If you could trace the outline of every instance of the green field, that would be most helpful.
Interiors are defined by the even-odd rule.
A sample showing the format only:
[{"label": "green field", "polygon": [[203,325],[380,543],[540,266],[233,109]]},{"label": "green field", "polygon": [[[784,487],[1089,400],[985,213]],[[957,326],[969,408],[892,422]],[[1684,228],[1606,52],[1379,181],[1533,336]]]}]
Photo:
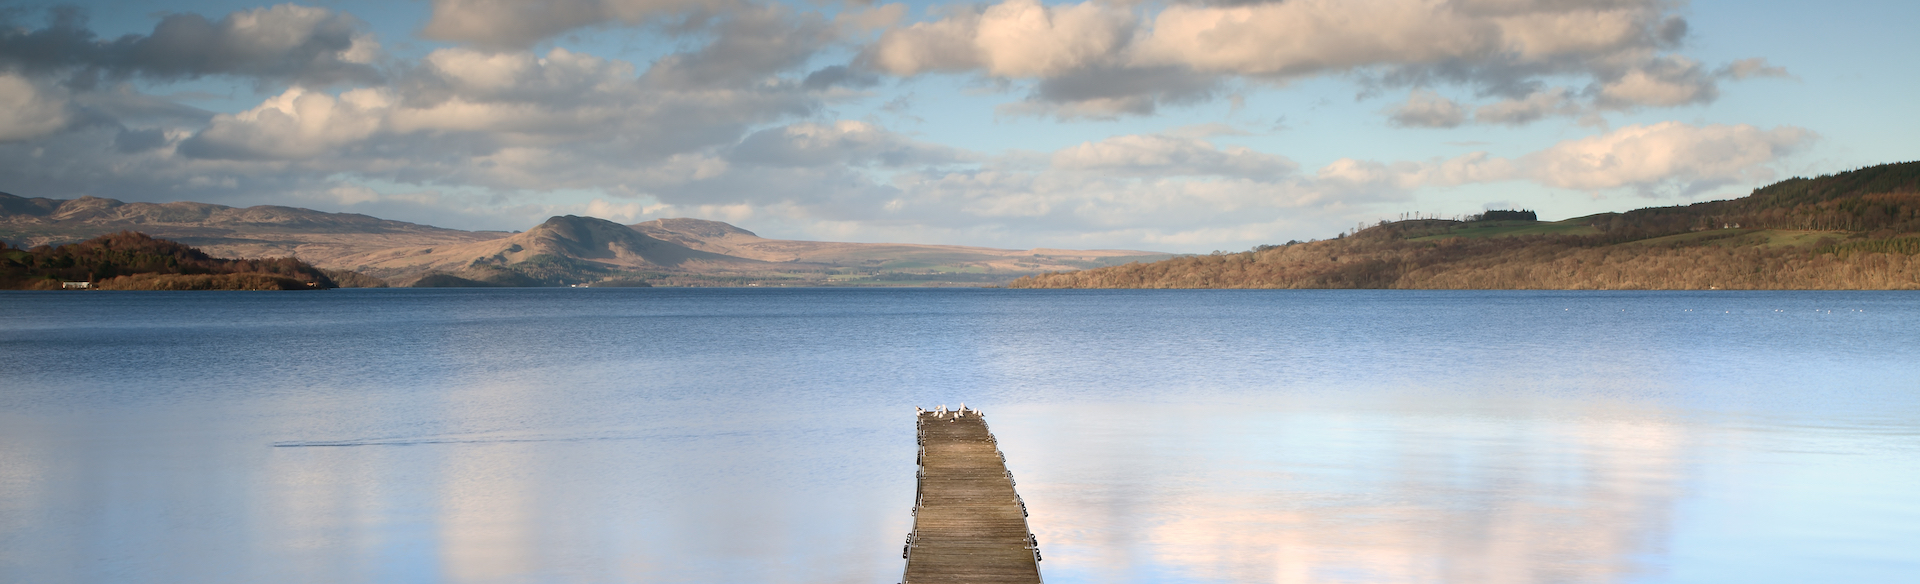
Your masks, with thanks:
[{"label": "green field", "polygon": [[1600,232],[1589,224],[1589,218],[1583,217],[1554,222],[1524,221],[1481,221],[1466,223],[1455,223],[1442,227],[1438,227],[1424,234],[1409,238],[1410,241],[1429,241],[1456,237],[1473,238],[1481,238],[1532,235],[1592,235]]}]

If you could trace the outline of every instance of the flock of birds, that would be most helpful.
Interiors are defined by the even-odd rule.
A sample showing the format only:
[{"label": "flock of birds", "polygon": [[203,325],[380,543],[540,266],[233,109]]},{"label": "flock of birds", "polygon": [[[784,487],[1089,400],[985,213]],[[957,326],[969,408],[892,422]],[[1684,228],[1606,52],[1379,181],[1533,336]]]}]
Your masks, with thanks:
[{"label": "flock of birds", "polygon": [[946,405],[942,404],[933,410],[927,410],[916,406],[916,415],[921,416],[931,415],[937,418],[946,418],[950,423],[971,413],[977,417],[980,413],[978,409],[969,410],[962,402],[956,410],[949,410]]}]

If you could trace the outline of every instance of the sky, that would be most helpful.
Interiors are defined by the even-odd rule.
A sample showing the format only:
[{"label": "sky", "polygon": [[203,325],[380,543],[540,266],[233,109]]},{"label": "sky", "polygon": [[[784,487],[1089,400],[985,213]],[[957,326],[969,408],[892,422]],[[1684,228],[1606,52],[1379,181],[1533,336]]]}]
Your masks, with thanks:
[{"label": "sky", "polygon": [[0,190],[20,196],[309,207],[461,229],[523,231],[556,214],[590,215],[624,223],[679,216],[726,221],[770,238],[1203,253],[1335,236],[1383,220],[1524,207],[1548,220],[1733,197],[1782,179],[1920,159],[1917,3],[1615,0],[1282,0],[905,2],[842,0],[344,0],[272,5],[228,0],[49,3],[0,1]]}]

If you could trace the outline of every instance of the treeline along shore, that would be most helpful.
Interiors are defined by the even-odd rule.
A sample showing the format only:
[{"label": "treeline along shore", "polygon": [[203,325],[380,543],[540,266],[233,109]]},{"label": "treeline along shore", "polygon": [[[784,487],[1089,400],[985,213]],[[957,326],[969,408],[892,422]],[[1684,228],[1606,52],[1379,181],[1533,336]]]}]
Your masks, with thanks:
[{"label": "treeline along shore", "polygon": [[1394,288],[1417,289],[1920,289],[1920,167],[1920,161],[1876,166],[1812,179],[1795,178],[1761,188],[1739,199],[1601,214],[1553,222],[1514,219],[1525,212],[1492,212],[1464,221],[1425,219],[1380,223],[1331,240],[1260,246],[1247,252],[1178,257],[1163,261],[1036,275],[1012,281],[1012,288]]},{"label": "treeline along shore", "polygon": [[325,272],[294,258],[232,259],[216,258],[184,244],[129,231],[101,236],[78,243],[18,249],[0,241],[0,289],[48,290],[77,287],[105,290],[306,290],[338,287],[335,281]]}]

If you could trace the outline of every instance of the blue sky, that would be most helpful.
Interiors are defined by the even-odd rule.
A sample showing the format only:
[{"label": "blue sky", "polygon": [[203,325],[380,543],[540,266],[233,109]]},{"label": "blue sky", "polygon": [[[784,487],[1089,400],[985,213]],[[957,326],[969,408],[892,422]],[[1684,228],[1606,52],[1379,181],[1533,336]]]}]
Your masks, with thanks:
[{"label": "blue sky", "polygon": [[1333,236],[1356,225],[1413,213],[1450,216],[1503,207],[1534,208],[1546,219],[1739,196],[1776,180],[1920,158],[1913,103],[1920,6],[1909,2],[1808,3],[1633,0],[1240,0],[939,3],[715,0],[438,0],[275,4],[239,2],[0,2],[0,190],[23,196],[296,206],[468,229],[521,230],[555,214],[592,215],[626,223],[680,216],[722,220],[776,238],[1203,252]]}]

